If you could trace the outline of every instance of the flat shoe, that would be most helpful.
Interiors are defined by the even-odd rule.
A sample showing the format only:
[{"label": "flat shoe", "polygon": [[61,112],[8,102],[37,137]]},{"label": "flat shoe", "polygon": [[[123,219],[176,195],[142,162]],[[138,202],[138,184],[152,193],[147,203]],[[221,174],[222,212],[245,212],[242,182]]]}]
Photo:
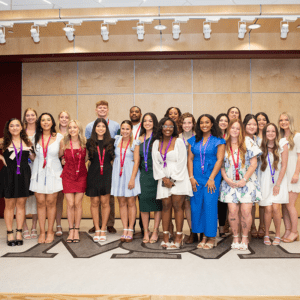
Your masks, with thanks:
[{"label": "flat shoe", "polygon": [[30,240],[31,239],[31,235],[29,234],[29,230],[27,230],[23,231],[23,235],[22,233],[24,239],[26,240]]},{"label": "flat shoe", "polygon": [[32,229],[31,232],[31,238],[36,239],[37,237],[37,230],[36,229]]}]

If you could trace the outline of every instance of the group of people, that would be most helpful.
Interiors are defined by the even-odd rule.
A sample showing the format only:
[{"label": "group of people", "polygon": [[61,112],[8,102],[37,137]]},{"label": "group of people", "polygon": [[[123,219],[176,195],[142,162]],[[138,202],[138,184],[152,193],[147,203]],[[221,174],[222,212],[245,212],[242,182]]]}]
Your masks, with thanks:
[{"label": "group of people", "polygon": [[[298,226],[298,215],[295,205],[300,189],[300,133],[295,132],[293,116],[285,111],[279,116],[278,125],[270,122],[267,113],[247,114],[243,120],[240,110],[236,107],[229,108],[228,112],[220,114],[215,118],[208,114],[203,114],[196,120],[190,112],[182,114],[179,108],[170,107],[159,123],[154,113],[143,114],[138,106],[130,107],[129,120],[125,120],[120,124],[108,118],[109,109],[107,100],[96,102],[97,119],[87,125],[84,132],[79,120],[72,120],[68,112],[62,111],[58,117],[58,129],[51,113],[44,113],[39,116],[33,108],[25,109],[23,121],[13,118],[6,123],[3,138],[0,146],[3,153],[0,157],[4,165],[0,173],[0,196],[5,198],[4,216],[7,229],[7,246],[23,245],[23,239],[38,238],[38,243],[52,243],[56,235],[62,235],[61,220],[63,199],[66,198],[69,228],[68,243],[80,243],[79,231],[82,213],[82,201],[84,194],[90,197],[94,227],[89,231],[94,233],[93,242],[105,242],[107,231],[114,233],[114,196],[118,199],[123,230],[121,242],[132,242],[139,199],[140,223],[143,235],[143,243],[158,243],[160,221],[162,221],[163,235],[161,246],[166,249],[178,249],[184,244],[183,224],[185,215],[191,232],[185,243],[196,243],[200,232],[200,242],[196,247],[208,250],[215,247],[219,218],[219,236],[223,238],[231,226],[233,238],[232,249],[248,250],[249,236],[262,238],[266,246],[299,240]],[[260,225],[257,231],[255,224],[255,203],[259,204]],[[271,240],[269,234],[272,217],[276,231],[275,238]],[[154,227],[152,235],[149,230],[150,212],[154,212]],[[26,223],[26,214],[32,214],[32,228],[30,233]],[[284,235],[280,237],[281,207],[285,229]],[[17,222],[16,237],[13,233],[14,214]],[[171,222],[174,211],[176,230]],[[36,228],[38,219],[40,230],[38,237]],[[56,220],[57,230],[53,229]],[[48,226],[46,235],[46,218]]]}]

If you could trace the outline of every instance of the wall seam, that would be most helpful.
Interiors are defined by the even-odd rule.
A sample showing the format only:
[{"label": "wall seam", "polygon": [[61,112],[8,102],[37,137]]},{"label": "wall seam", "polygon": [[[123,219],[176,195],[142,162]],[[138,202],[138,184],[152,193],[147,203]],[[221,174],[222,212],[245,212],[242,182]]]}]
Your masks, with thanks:
[{"label": "wall seam", "polygon": [[250,93],[251,109],[251,115],[253,110],[252,95],[252,61],[250,58]]},{"label": "wall seam", "polygon": [[135,86],[136,85],[135,78],[135,62],[136,62],[134,59],[134,71],[133,69],[134,73],[134,87],[133,100],[134,103],[132,104],[135,105],[135,95],[136,91]]},{"label": "wall seam", "polygon": [[192,75],[191,73],[192,79],[191,77],[192,81],[191,79],[192,89],[192,115],[193,113],[193,105],[194,99],[193,95],[194,97],[193,84],[193,58],[191,61],[191,71]]},{"label": "wall seam", "polygon": [[76,113],[77,117],[76,115],[77,121],[78,119],[79,112],[78,109],[79,102],[78,95],[79,95],[78,92],[78,87],[79,71],[79,63],[77,60],[77,90],[76,99],[77,103],[76,108]]},{"label": "wall seam", "polygon": [[21,115],[20,120],[24,121],[22,119],[22,115],[23,109],[22,111],[23,105],[23,63],[21,63]]}]

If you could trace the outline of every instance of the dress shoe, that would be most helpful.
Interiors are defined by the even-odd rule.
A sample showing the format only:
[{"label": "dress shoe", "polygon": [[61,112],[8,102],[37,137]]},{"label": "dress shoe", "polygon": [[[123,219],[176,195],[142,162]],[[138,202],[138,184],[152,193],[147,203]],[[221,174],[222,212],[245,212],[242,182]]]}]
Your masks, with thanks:
[{"label": "dress shoe", "polygon": [[108,232],[113,234],[117,232],[116,229],[112,226],[107,226],[107,230]]},{"label": "dress shoe", "polygon": [[89,230],[88,232],[91,233],[95,233],[95,226],[90,229]]},{"label": "dress shoe", "polygon": [[188,238],[185,242],[187,244],[191,244],[197,242],[198,242],[198,237],[197,233],[193,233],[191,229],[190,230],[190,234]]}]

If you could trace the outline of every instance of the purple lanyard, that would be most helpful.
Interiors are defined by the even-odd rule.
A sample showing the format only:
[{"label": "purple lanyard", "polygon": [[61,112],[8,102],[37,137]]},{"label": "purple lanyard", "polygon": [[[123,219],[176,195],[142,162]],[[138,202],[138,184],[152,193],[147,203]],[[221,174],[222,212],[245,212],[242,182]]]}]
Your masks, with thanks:
[{"label": "purple lanyard", "polygon": [[171,137],[169,141],[166,149],[165,152],[164,156],[162,155],[163,141],[163,139],[161,143],[160,153],[162,158],[164,162],[164,164],[163,168],[165,168],[167,166],[166,159],[167,152],[169,147],[170,147],[171,143],[173,137]]},{"label": "purple lanyard", "polygon": [[271,164],[269,156],[269,151],[268,154],[268,162],[269,166],[272,179],[272,183],[274,184],[274,178],[275,172],[275,168],[272,170]]},{"label": "purple lanyard", "polygon": [[[186,142],[184,136],[183,138],[183,134],[182,133],[182,138],[184,142],[184,143],[186,147]],[[193,138],[194,134],[192,134],[192,136]]]},{"label": "purple lanyard", "polygon": [[16,159],[17,165],[17,169],[16,174],[21,174],[20,171],[20,167],[22,155],[22,140],[20,143],[20,148],[19,157],[18,154],[17,150],[13,142],[12,143],[14,148]]},{"label": "purple lanyard", "polygon": [[146,135],[145,133],[143,148],[144,159],[145,165],[145,169],[147,173],[148,169],[147,163],[148,157],[149,147],[153,134],[153,132],[152,132],[150,137],[149,140],[147,147],[147,149],[145,149],[146,139]]},{"label": "purple lanyard", "polygon": [[204,152],[202,156],[202,146],[204,145],[202,145],[204,141],[204,137],[200,142],[200,160],[202,172],[203,175],[204,173],[205,157],[206,148],[209,142],[211,135],[210,135],[204,147]]}]

